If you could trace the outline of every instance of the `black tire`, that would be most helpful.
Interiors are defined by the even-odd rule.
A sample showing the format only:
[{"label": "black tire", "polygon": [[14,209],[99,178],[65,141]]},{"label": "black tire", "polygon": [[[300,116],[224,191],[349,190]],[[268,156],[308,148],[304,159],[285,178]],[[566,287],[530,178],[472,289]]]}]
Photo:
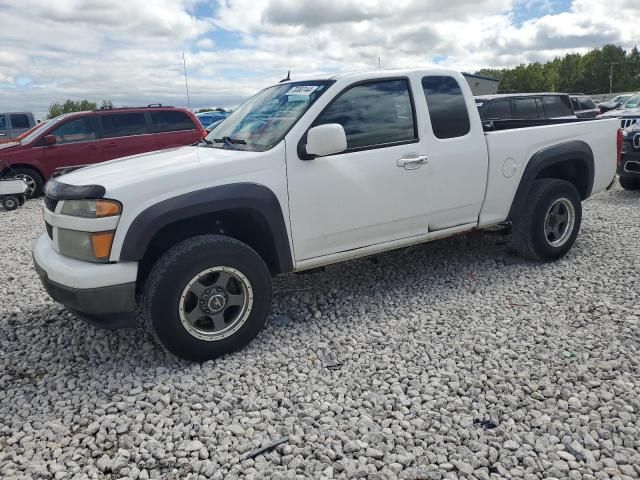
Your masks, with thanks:
[{"label": "black tire", "polygon": [[632,177],[626,176],[620,176],[619,178],[619,182],[622,188],[626,190],[631,190],[631,191],[640,189],[640,179]]},{"label": "black tire", "polygon": [[[561,258],[572,248],[580,229],[582,215],[581,204],[581,198],[574,185],[564,180],[556,179],[539,179],[534,182],[528,197],[524,211],[512,222],[512,245],[519,254],[530,259],[541,261],[551,261]],[[565,200],[573,207],[573,226],[570,221],[565,222],[564,234],[557,238],[554,233],[547,234],[545,230],[547,215],[551,208],[557,206],[569,210]],[[560,223],[559,230],[564,224]]]},{"label": "black tire", "polygon": [[13,196],[7,196],[2,199],[2,203],[3,207],[6,211],[9,211],[17,209],[19,205],[19,201],[17,197]]},{"label": "black tire", "polygon": [[[183,359],[195,361],[206,361],[237,350],[251,341],[265,325],[272,301],[272,286],[270,273],[263,259],[250,247],[232,238],[216,235],[202,235],[182,241],[163,254],[153,266],[144,286],[142,298],[142,315],[147,326],[158,342],[170,352]],[[245,313],[240,317],[244,320],[236,322],[237,329],[225,337],[204,340],[188,329],[189,325],[183,317],[185,311],[180,311],[185,304],[184,294],[188,289],[191,282],[207,269],[226,268],[240,273],[250,286],[250,294],[242,298],[252,298],[251,306],[247,300],[242,308]],[[201,296],[193,311],[203,308],[198,303],[204,303]]]},{"label": "black tire", "polygon": [[25,195],[20,195],[18,198],[20,207],[21,206],[24,205],[25,201],[26,203],[26,199]]},{"label": "black tire", "polygon": [[31,189],[25,193],[27,198],[35,198],[40,196],[43,194],[44,182],[43,178],[36,170],[26,167],[16,167],[5,173],[5,177],[24,177]]}]

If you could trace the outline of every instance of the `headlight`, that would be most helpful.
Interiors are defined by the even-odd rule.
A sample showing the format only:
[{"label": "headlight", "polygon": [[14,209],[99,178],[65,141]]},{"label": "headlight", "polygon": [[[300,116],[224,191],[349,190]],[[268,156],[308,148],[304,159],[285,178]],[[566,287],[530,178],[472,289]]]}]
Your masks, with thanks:
[{"label": "headlight", "polygon": [[59,228],[57,237],[60,253],[69,257],[92,262],[108,262],[115,231],[97,232],[86,232]]},{"label": "headlight", "polygon": [[99,218],[119,215],[122,209],[121,205],[118,201],[101,199],[95,200],[88,199],[86,200],[65,200],[60,213],[62,214],[79,217],[90,218]]}]

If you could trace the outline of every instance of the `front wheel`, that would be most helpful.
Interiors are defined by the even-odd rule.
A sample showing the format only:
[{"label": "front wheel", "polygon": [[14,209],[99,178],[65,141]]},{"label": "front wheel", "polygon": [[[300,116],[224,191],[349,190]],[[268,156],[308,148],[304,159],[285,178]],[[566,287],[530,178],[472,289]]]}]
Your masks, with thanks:
[{"label": "front wheel", "polygon": [[556,179],[540,179],[535,181],[532,187],[524,210],[512,223],[512,238],[513,246],[517,252],[524,256],[535,260],[550,261],[563,257],[572,247],[580,230],[582,214],[580,196],[574,185],[564,180]]},{"label": "front wheel", "polygon": [[206,361],[236,350],[250,342],[264,326],[270,309],[272,297],[271,275],[263,259],[250,247],[232,238],[215,235],[203,235],[188,239],[176,245],[168,251],[156,262],[145,283],[142,302],[143,315],[147,325],[159,342],[174,355],[187,360]]}]

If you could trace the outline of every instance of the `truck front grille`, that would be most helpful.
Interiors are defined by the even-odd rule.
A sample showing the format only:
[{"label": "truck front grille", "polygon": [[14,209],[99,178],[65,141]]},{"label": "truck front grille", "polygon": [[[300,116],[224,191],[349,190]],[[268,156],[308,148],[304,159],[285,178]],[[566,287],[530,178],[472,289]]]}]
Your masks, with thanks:
[{"label": "truck front grille", "polygon": [[45,196],[44,203],[46,208],[54,213],[58,202],[59,201],[48,196]]},{"label": "truck front grille", "polygon": [[624,129],[633,125],[637,123],[638,119],[626,118],[622,118],[621,121],[621,128]]}]

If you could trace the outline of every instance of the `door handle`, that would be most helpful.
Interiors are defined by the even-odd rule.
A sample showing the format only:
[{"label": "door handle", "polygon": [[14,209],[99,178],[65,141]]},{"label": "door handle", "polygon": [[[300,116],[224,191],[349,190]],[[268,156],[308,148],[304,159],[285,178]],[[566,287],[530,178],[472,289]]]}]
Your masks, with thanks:
[{"label": "door handle", "polygon": [[90,145],[92,146],[88,146],[87,149],[90,150],[98,150],[98,147],[95,145]]},{"label": "door handle", "polygon": [[416,156],[414,155],[410,156],[408,155],[403,157],[397,161],[397,167],[403,168],[407,170],[411,170],[419,168],[423,165],[428,164],[428,158],[426,155]]}]

